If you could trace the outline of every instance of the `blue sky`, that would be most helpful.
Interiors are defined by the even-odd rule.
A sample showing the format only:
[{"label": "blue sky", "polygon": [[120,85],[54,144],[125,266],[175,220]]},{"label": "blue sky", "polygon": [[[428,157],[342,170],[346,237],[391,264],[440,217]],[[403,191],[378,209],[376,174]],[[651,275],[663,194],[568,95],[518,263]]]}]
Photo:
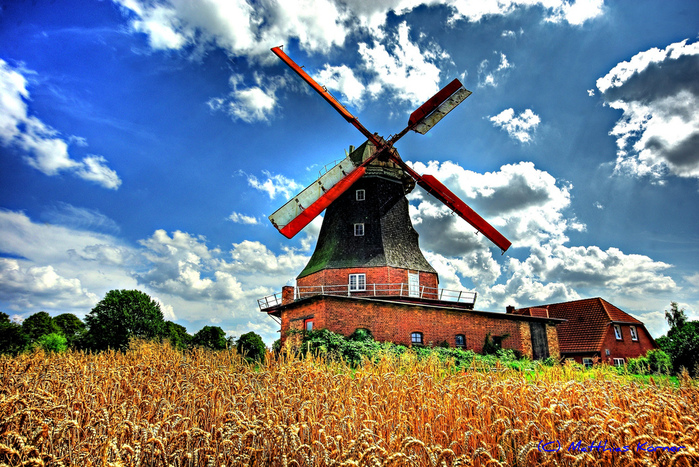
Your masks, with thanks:
[{"label": "blue sky", "polygon": [[193,331],[216,324],[234,336],[255,330],[270,344],[278,335],[278,325],[258,311],[255,299],[278,291],[302,270],[315,244],[320,218],[290,241],[279,234],[265,218],[316,177],[324,165],[343,157],[346,148],[363,143],[362,137],[268,50],[279,45],[351,110],[367,128],[386,137],[403,129],[411,111],[455,77],[474,93],[427,135],[408,134],[396,145],[402,157],[421,173],[432,173],[514,242],[505,255],[418,188],[410,195],[412,219],[427,257],[439,273],[441,287],[478,291],[477,309],[504,312],[506,305],[525,306],[600,296],[644,321],[655,338],[667,332],[663,312],[675,300],[696,320],[699,313],[699,78],[699,3],[691,1],[513,0],[258,1],[175,0],[41,1],[3,2],[0,12],[0,309],[18,319],[42,310],[53,314],[71,312],[83,317],[108,290],[139,288],[159,300],[166,316]]}]

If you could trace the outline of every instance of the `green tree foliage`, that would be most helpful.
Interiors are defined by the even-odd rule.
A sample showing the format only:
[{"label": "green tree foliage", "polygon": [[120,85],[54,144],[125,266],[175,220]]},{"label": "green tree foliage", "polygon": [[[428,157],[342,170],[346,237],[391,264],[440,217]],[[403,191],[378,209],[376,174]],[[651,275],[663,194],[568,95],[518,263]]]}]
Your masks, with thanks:
[{"label": "green tree foliage", "polygon": [[36,342],[41,336],[53,333],[61,333],[60,329],[53,319],[48,313],[41,311],[30,316],[22,322],[22,327],[24,332],[31,342]]},{"label": "green tree foliage", "polygon": [[253,332],[248,332],[248,333],[241,335],[236,344],[237,351],[245,356],[245,358],[251,361],[263,361],[266,354],[266,347],[260,336]]},{"label": "green tree foliage", "polygon": [[193,337],[189,334],[184,326],[175,323],[171,321],[165,321],[165,333],[164,338],[170,341],[171,345],[176,348],[182,350],[186,349],[189,345]]},{"label": "green tree foliage", "polygon": [[214,350],[225,350],[227,347],[227,341],[224,330],[217,326],[205,326],[201,330],[194,334],[191,341],[191,346],[199,346]]},{"label": "green tree foliage", "polygon": [[78,347],[86,332],[86,326],[77,316],[71,313],[64,313],[53,318],[54,323],[58,326],[62,334],[66,338],[68,347]]},{"label": "green tree foliage", "polygon": [[67,339],[62,334],[58,333],[49,333],[41,336],[37,341],[38,345],[44,350],[48,352],[63,352],[67,350],[68,346]]},{"label": "green tree foliage", "polygon": [[109,348],[119,350],[127,350],[130,338],[142,338],[151,339],[163,337],[165,330],[165,323],[162,312],[158,303],[146,294],[137,290],[112,290],[96,305],[86,317],[85,321],[88,328],[87,345],[94,350],[105,350]]},{"label": "green tree foliage", "polygon": [[28,346],[30,342],[21,325],[10,321],[9,316],[5,312],[0,312],[0,353],[5,353],[15,355],[25,350]]},{"label": "green tree foliage", "polygon": [[677,302],[672,302],[670,311],[665,312],[666,319],[670,327],[666,337],[661,337],[656,341],[663,351],[670,355],[673,371],[676,373],[680,372],[681,368],[685,368],[688,372],[694,376],[699,376],[699,321],[689,321],[683,309],[679,309]]}]

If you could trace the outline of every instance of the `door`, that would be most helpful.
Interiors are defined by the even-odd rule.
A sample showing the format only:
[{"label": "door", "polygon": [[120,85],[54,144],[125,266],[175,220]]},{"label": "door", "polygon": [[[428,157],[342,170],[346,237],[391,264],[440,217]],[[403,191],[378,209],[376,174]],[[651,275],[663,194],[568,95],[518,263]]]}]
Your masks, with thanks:
[{"label": "door", "polygon": [[536,322],[530,322],[530,330],[532,345],[532,358],[535,360],[542,360],[549,357],[549,351],[546,330],[546,326],[544,323]]},{"label": "door", "polygon": [[420,297],[419,286],[419,273],[408,273],[408,291],[410,297]]}]

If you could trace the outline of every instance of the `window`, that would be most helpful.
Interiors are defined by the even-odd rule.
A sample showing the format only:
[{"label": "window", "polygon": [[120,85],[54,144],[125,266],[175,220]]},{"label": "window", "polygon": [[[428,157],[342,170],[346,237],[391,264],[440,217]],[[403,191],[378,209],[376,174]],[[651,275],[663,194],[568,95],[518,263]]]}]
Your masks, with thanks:
[{"label": "window", "polygon": [[411,333],[411,343],[414,344],[422,344],[423,342],[423,334],[419,332],[415,332]]},{"label": "window", "polygon": [[363,189],[360,189],[356,190],[356,200],[359,201],[364,201],[365,199],[365,190]]},{"label": "window", "polygon": [[419,284],[419,273],[408,273],[408,295],[411,297],[420,297]]},{"label": "window", "polygon": [[349,274],[349,291],[366,291],[366,274]]},{"label": "window", "polygon": [[630,326],[630,331],[631,337],[633,341],[638,341],[638,336],[637,331],[635,326]]},{"label": "window", "polygon": [[314,322],[313,318],[309,318],[304,320],[304,330],[307,331],[312,331]]},{"label": "window", "polygon": [[621,367],[619,366],[624,366],[625,360],[624,362],[624,358],[614,358],[613,361],[614,366]]},{"label": "window", "polygon": [[465,347],[465,336],[462,334],[457,334],[455,337],[455,345],[460,348]]},{"label": "window", "polygon": [[616,339],[618,340],[622,340],[622,336],[621,329],[620,325],[614,325],[614,330]]},{"label": "window", "polygon": [[364,224],[362,223],[357,223],[355,224],[354,225],[354,235],[357,236],[364,236]]},{"label": "window", "polygon": [[583,358],[582,360],[585,368],[590,368],[593,366],[593,362],[592,358]]}]

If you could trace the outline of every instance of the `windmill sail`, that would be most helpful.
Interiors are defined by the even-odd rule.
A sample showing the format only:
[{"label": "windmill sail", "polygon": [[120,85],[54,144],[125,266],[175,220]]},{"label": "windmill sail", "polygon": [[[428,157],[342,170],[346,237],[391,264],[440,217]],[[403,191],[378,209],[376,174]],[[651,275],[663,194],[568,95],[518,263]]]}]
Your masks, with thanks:
[{"label": "windmill sail", "polygon": [[456,213],[479,231],[496,245],[504,252],[511,246],[511,242],[498,231],[444,185],[431,175],[423,175],[415,181],[429,193],[441,201]]},{"label": "windmill sail", "polygon": [[471,91],[466,90],[459,80],[455,79],[436,94],[411,114],[408,124],[409,128],[421,134],[425,134],[452,110],[471,95]]},{"label": "windmill sail", "polygon": [[345,191],[366,172],[365,167],[356,167],[348,156],[272,214],[269,218],[273,225],[287,238],[292,238],[326,208],[331,203]]}]

